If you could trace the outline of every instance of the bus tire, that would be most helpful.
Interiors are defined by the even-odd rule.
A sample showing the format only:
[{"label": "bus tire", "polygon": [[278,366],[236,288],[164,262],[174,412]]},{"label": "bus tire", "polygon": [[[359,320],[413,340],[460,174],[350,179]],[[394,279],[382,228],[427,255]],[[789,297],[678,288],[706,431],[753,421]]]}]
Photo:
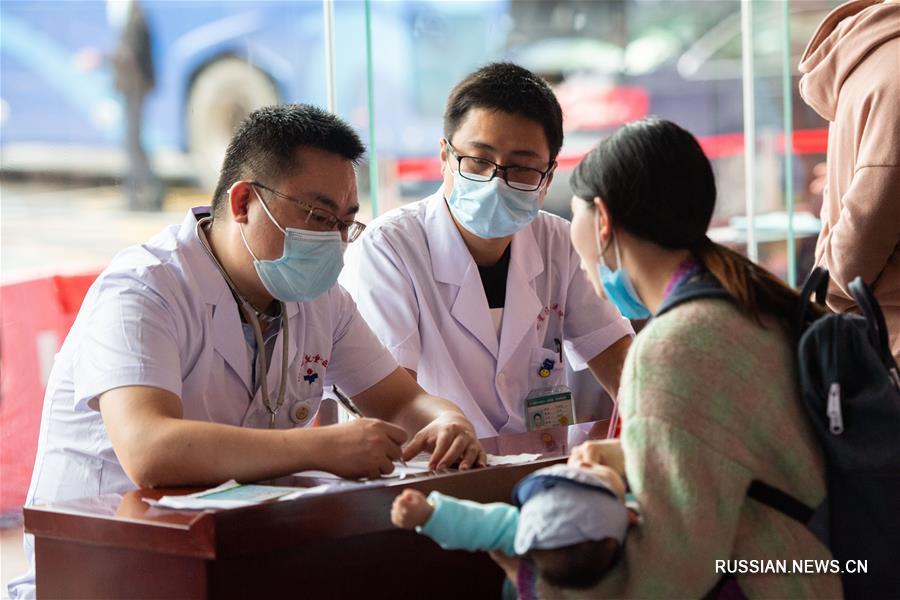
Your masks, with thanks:
[{"label": "bus tire", "polygon": [[215,188],[226,149],[237,126],[252,111],[263,106],[279,103],[278,91],[272,79],[260,69],[237,57],[227,56],[213,61],[200,70],[191,84],[186,111],[189,150],[199,182],[210,191]]}]

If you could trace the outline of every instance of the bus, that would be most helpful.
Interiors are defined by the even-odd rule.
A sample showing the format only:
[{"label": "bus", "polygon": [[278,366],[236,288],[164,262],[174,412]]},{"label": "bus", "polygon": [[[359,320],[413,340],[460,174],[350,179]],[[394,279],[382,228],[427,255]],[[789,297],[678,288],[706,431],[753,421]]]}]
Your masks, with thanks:
[{"label": "bus", "polygon": [[[228,142],[237,123],[256,107],[282,102],[302,102],[326,106],[324,18],[322,2],[254,0],[196,1],[140,0],[150,33],[156,84],[144,103],[142,140],[163,176],[196,178],[208,188],[213,185]],[[3,171],[70,171],[85,174],[118,175],[125,164],[120,149],[124,135],[124,105],[113,85],[113,68],[109,57],[117,44],[129,0],[38,1],[4,0],[0,5],[0,148]],[[446,96],[453,83],[486,60],[501,53],[508,33],[508,0],[476,2],[394,0],[373,2],[371,14],[378,155],[403,159],[432,155],[440,134],[440,117]],[[334,2],[333,36],[336,109],[368,141],[367,85],[364,2]]]}]

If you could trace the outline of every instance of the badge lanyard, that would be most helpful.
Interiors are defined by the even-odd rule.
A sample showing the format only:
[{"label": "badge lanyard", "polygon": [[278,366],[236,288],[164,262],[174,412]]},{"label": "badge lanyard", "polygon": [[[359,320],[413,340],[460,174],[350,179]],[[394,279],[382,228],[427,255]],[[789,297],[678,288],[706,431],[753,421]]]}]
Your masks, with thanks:
[{"label": "badge lanyard", "polygon": [[268,360],[263,336],[258,316],[260,314],[239,292],[231,279],[212,252],[201,232],[205,225],[212,222],[212,217],[204,217],[198,221],[195,230],[195,234],[215,266],[219,270],[232,292],[245,316],[252,326],[257,347],[257,360],[254,366],[256,377],[260,384],[261,397],[263,404],[270,416],[269,429],[274,428],[276,414],[284,404],[286,385],[288,374],[288,360],[289,338],[285,304],[280,302],[281,311],[282,357],[280,380],[278,393],[274,406],[270,402],[267,385],[266,373]]},{"label": "badge lanyard", "polygon": [[[548,427],[569,425],[576,422],[576,418],[572,391],[565,385],[547,385],[549,386],[532,389],[524,400],[526,427],[530,431]],[[548,379],[553,373],[557,363],[552,359],[547,358],[539,365],[537,375],[542,379]],[[555,350],[558,357],[560,369],[563,365],[563,354],[561,338],[554,338]]]}]

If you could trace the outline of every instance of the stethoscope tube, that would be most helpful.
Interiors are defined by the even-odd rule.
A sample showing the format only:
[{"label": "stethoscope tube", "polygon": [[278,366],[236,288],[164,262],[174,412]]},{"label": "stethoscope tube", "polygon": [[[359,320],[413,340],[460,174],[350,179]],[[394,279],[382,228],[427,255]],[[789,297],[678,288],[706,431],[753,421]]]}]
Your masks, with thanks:
[{"label": "stethoscope tube", "polygon": [[253,307],[239,292],[230,277],[217,259],[209,246],[205,236],[201,234],[205,225],[212,222],[212,217],[207,216],[198,220],[195,229],[195,234],[211,260],[223,277],[252,327],[257,348],[257,360],[254,366],[256,376],[260,383],[261,399],[264,406],[270,415],[269,428],[274,428],[276,415],[284,404],[288,371],[289,349],[289,329],[286,324],[287,318],[286,307],[284,302],[279,301],[281,310],[282,358],[279,390],[274,406],[270,402],[268,391],[266,374],[268,362],[267,352],[258,316],[260,312]]}]

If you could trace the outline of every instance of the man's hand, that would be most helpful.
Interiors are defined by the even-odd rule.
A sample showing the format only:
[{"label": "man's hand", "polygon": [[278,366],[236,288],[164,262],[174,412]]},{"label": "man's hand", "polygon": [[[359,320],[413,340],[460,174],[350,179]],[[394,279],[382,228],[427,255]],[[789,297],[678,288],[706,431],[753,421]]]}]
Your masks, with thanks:
[{"label": "man's hand", "polygon": [[345,478],[377,478],[381,475],[391,473],[394,469],[393,461],[401,457],[401,446],[409,436],[403,429],[395,425],[376,419],[364,418],[322,428],[323,433],[327,432],[328,440],[327,447],[328,451],[322,455],[323,469]]},{"label": "man's hand", "polygon": [[428,468],[435,470],[446,469],[458,462],[460,470],[467,470],[473,466],[486,466],[486,455],[477,439],[472,424],[460,413],[447,411],[420,430],[403,451],[403,460],[409,460],[424,450],[432,453]]},{"label": "man's hand", "polygon": [[405,489],[402,493],[397,496],[394,501],[391,510],[391,519],[393,524],[398,527],[406,529],[413,529],[416,527],[424,526],[430,518],[434,511],[434,507],[428,502],[424,494],[418,490],[410,489]]}]

